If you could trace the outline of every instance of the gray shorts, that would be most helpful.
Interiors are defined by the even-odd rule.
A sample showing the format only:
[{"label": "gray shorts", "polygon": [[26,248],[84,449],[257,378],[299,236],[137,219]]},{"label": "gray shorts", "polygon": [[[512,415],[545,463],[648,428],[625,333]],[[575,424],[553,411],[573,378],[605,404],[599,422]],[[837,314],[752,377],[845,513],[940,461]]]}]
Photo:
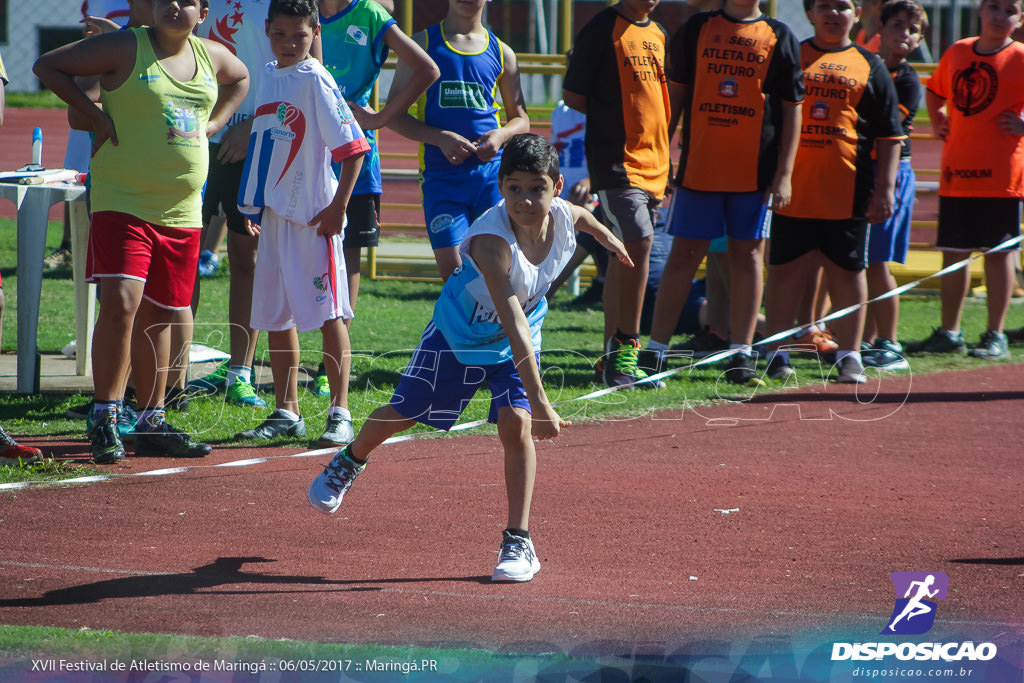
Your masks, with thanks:
[{"label": "gray shorts", "polygon": [[604,215],[606,225],[624,244],[648,238],[653,235],[656,222],[656,213],[661,201],[640,188],[629,187],[598,191],[599,199]]}]

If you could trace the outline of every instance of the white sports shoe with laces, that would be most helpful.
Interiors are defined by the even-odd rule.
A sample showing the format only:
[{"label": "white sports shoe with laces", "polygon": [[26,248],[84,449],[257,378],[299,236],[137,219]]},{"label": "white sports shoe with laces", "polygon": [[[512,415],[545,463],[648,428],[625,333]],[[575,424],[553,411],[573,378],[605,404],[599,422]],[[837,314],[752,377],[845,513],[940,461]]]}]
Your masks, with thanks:
[{"label": "white sports shoe with laces", "polygon": [[531,539],[516,536],[505,530],[503,534],[499,562],[492,575],[492,582],[523,582],[530,581],[536,573],[540,571],[541,566]]}]

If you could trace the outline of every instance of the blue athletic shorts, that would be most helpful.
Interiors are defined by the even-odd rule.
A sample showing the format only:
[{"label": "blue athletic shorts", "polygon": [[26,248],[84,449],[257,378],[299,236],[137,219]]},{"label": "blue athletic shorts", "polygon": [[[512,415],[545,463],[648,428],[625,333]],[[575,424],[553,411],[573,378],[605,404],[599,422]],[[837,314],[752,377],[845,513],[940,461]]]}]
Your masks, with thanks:
[{"label": "blue athletic shorts", "polygon": [[879,263],[892,262],[905,263],[910,240],[912,216],[915,196],[915,176],[910,159],[901,159],[899,166],[895,190],[893,213],[885,222],[870,224],[868,247],[868,263]]},{"label": "blue athletic shorts", "polygon": [[498,171],[500,164],[500,156],[467,171],[438,173],[425,172],[422,187],[425,220],[431,247],[435,249],[460,245],[467,234],[469,227],[476,218],[499,202],[501,198],[498,188]]},{"label": "blue athletic shorts", "polygon": [[[481,385],[486,382],[492,394],[488,419],[492,423],[496,422],[499,408],[510,407],[522,408],[530,413],[530,405],[520,376],[513,361],[487,365],[468,365],[459,361],[441,333],[432,322],[428,325],[415,352],[403,372],[390,404],[402,416],[441,430],[449,430],[468,405]],[[481,354],[492,355],[489,351]]]},{"label": "blue athletic shorts", "polygon": [[765,239],[769,236],[771,214],[763,204],[764,192],[735,193],[727,192],[698,192],[679,187],[675,189],[668,221],[670,234],[676,237],[700,240],[712,240],[726,235],[731,238],[741,240]]}]

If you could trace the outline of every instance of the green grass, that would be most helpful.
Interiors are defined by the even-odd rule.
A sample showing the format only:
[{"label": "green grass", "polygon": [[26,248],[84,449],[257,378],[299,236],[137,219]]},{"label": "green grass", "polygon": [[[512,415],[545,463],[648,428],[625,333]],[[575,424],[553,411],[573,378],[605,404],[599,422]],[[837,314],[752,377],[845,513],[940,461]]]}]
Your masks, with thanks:
[{"label": "green grass", "polygon": [[[440,285],[393,280],[364,281],[351,332],[354,354],[349,404],[357,426],[372,410],[389,399],[401,371],[429,318]],[[567,306],[569,294],[561,291],[545,324],[543,362],[546,388],[551,402],[571,401],[598,388],[593,382],[593,363],[598,354],[603,317],[600,308],[578,309]],[[753,393],[778,390],[778,384],[754,390],[717,382],[721,369],[709,365],[693,371],[686,370],[671,378],[665,391],[619,392],[593,400],[567,403],[558,411],[573,422],[645,415],[658,411],[747,398]],[[84,423],[63,416],[67,408],[90,399],[88,395],[47,393],[39,395],[0,394],[0,423],[17,435],[47,435],[81,441],[85,452]],[[220,396],[194,398],[188,413],[170,413],[171,422],[213,444],[232,444],[234,434],[257,424],[268,411],[253,411],[225,405]],[[48,275],[44,278],[39,330],[39,347],[46,352],[56,352],[73,337],[73,289],[69,274]],[[203,281],[195,340],[226,350],[228,269],[222,267],[221,274]],[[939,318],[939,304],[935,296],[904,296],[901,317],[901,339],[918,339],[927,336]],[[0,482],[22,478],[55,479],[69,476],[68,468],[46,463],[19,468],[0,468]],[[914,359],[914,374],[959,368],[984,367],[985,361],[947,356]],[[300,404],[312,439],[318,435],[326,415],[327,400],[314,397],[310,391],[300,391]],[[311,378],[319,358],[320,332],[300,334],[301,361]],[[16,242],[13,221],[0,220],[0,264],[15,263]],[[964,327],[974,338],[985,326],[984,301],[969,300],[965,310]],[[8,305],[3,317],[13,328],[17,305],[15,268],[2,270]],[[823,369],[816,360],[794,356],[794,363],[802,382],[821,382]],[[485,419],[489,401],[484,390],[468,408],[462,421]],[[10,328],[2,340],[5,352],[14,352],[17,337]],[[55,247],[60,237],[59,225],[51,225],[48,237],[49,247]],[[257,362],[267,362],[265,334],[257,347]],[[1019,324],[1021,304],[1014,304],[1010,316],[1011,327]],[[305,441],[284,439],[274,445],[305,446]],[[265,386],[262,395],[272,405],[272,388]]]},{"label": "green grass", "polygon": [[5,98],[6,106],[12,108],[66,108],[67,104],[53,93],[47,89],[40,91],[5,91]]}]

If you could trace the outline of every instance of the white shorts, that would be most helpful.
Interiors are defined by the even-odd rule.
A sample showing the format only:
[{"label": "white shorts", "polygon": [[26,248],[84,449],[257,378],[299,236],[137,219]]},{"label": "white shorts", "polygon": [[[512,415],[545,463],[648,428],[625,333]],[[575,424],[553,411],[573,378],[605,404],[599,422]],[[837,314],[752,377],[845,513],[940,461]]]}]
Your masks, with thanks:
[{"label": "white shorts", "polygon": [[315,228],[290,221],[270,209],[264,209],[254,275],[251,327],[258,330],[279,331],[295,328],[302,332],[318,329],[326,322],[338,318],[352,319],[341,234],[328,238],[318,235]]}]

